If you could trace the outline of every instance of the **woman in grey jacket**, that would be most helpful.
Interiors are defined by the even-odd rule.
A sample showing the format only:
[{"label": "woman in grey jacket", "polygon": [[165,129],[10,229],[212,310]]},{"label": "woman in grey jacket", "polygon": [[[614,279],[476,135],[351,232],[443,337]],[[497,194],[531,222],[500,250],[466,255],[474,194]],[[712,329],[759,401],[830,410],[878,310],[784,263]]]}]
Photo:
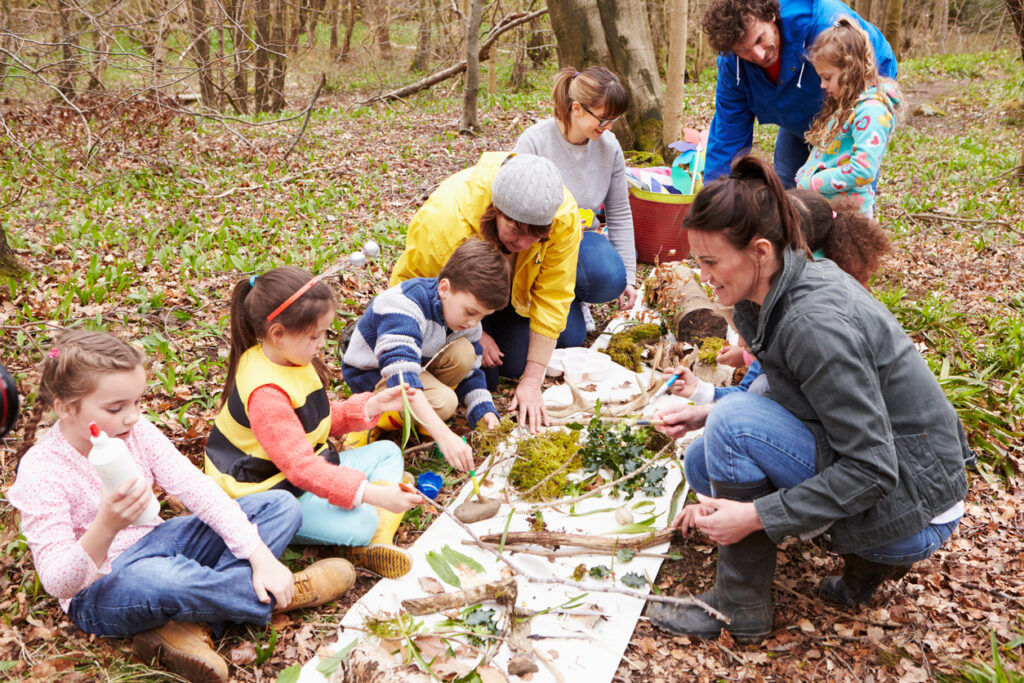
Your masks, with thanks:
[{"label": "woman in grey jacket", "polygon": [[818,589],[824,599],[852,606],[868,600],[884,580],[903,576],[912,564],[931,555],[948,538],[959,522],[967,489],[965,465],[972,458],[959,419],[927,365],[897,321],[864,287],[828,260],[812,261],[799,226],[799,219],[777,176],[764,162],[748,156],[738,161],[730,174],[699,192],[684,224],[704,282],[715,288],[720,304],[733,305],[736,327],[762,364],[770,387],[767,395],[732,394],[713,406],[688,406],[663,413],[665,434],[675,437],[704,426],[704,434],[687,449],[684,469],[700,503],[685,507],[673,523],[684,532],[695,526],[719,545],[717,580],[712,589],[698,597],[731,618],[728,625],[698,608],[651,604],[647,615],[657,625],[678,634],[713,637],[726,627],[738,641],[757,642],[772,632],[771,590],[777,545],[789,538],[809,538],[828,529],[833,549],[846,560],[842,576],[825,578]]}]

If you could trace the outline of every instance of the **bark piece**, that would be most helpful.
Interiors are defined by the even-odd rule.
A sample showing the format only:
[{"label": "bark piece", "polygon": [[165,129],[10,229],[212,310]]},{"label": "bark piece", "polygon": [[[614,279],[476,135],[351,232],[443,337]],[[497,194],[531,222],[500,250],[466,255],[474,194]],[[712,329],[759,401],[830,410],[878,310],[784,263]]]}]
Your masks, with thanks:
[{"label": "bark piece", "polygon": [[710,300],[708,295],[692,270],[684,264],[662,265],[660,271],[661,279],[656,295],[656,300],[659,306],[670,315],[670,329],[674,330],[677,340],[681,342],[697,343],[705,337],[716,337],[725,338],[728,327],[723,308]]},{"label": "bark piece", "polygon": [[517,597],[517,584],[514,578],[509,578],[500,581],[489,583],[460,591],[456,591],[433,597],[408,599],[401,602],[403,608],[411,615],[418,616],[480,603],[487,600],[492,600],[503,606],[513,606]]},{"label": "bark piece", "polygon": [[494,517],[497,513],[500,507],[500,502],[496,500],[488,500],[481,501],[473,500],[467,501],[457,506],[453,513],[462,522],[468,524]]},{"label": "bark piece", "polygon": [[507,668],[509,675],[518,676],[525,674],[530,674],[535,673],[540,670],[537,665],[528,655],[522,654],[518,654],[511,658]]}]

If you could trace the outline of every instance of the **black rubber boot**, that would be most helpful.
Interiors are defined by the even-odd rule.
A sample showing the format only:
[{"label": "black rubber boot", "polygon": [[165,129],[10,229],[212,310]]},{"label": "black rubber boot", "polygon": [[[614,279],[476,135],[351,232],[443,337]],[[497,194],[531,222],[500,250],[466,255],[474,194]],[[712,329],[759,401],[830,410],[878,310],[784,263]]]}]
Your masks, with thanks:
[{"label": "black rubber boot", "polygon": [[[727,629],[737,642],[759,642],[772,632],[772,609],[771,590],[776,562],[777,547],[763,530],[752,533],[740,541],[730,545],[719,545],[718,552],[716,583],[710,590],[695,597],[713,606],[732,620],[728,625],[708,614],[700,607],[650,603],[646,615],[655,626],[677,634],[705,638],[717,637],[723,628]],[[766,479],[758,482],[743,484],[712,482],[717,497],[740,501],[751,501],[774,490]]]},{"label": "black rubber boot", "polygon": [[879,586],[886,580],[895,580],[904,576],[909,570],[911,565],[887,565],[874,562],[853,554],[843,555],[844,567],[842,575],[824,578],[819,585],[819,595],[827,601],[852,607],[869,601]]}]

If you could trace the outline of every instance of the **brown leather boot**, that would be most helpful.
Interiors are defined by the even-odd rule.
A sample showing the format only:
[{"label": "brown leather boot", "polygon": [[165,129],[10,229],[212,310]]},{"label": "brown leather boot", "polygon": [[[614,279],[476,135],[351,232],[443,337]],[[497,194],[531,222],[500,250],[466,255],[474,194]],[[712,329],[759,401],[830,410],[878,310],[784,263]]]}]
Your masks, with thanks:
[{"label": "brown leather boot", "polygon": [[228,664],[214,649],[212,639],[203,624],[171,621],[161,627],[140,633],[133,640],[134,653],[145,662],[159,661],[166,669],[181,676],[194,683],[223,683],[228,681]]},{"label": "brown leather boot", "polygon": [[343,595],[355,583],[355,571],[351,563],[343,558],[327,558],[316,562],[305,569],[293,575],[294,587],[294,594],[292,602],[283,608],[274,608],[279,612],[318,606],[334,600]]}]

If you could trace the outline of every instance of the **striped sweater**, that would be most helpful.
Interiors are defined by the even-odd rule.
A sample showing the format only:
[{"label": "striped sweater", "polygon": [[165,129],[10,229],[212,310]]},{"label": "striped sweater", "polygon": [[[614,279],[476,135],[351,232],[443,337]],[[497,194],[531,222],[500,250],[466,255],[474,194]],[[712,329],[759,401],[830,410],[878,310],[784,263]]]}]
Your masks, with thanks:
[{"label": "striped sweater", "polygon": [[447,345],[463,336],[473,344],[476,357],[472,371],[454,388],[460,403],[465,406],[467,418],[472,426],[487,412],[497,412],[481,369],[482,353],[480,342],[482,330],[480,325],[462,331],[452,331],[445,325],[437,277],[409,279],[381,293],[374,299],[358,322],[343,360],[342,370],[345,381],[354,392],[372,391],[383,376],[388,387],[399,385],[399,371],[410,387],[423,388],[419,376],[426,364]]}]

